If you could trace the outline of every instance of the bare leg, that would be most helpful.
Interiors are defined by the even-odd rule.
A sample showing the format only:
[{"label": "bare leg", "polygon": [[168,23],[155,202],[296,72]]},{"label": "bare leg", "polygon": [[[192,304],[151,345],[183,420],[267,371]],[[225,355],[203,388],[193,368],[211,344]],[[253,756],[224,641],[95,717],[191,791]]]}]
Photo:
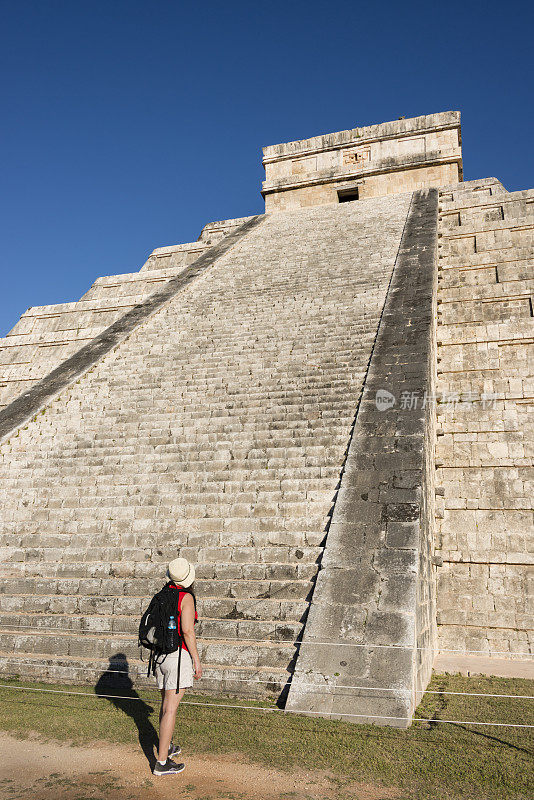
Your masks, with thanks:
[{"label": "bare leg", "polygon": [[175,690],[161,690],[162,696],[162,702],[160,712],[160,722],[159,737],[158,760],[161,762],[167,761],[168,752],[175,725],[177,709],[180,702],[183,697],[186,688],[178,690],[178,694]]}]

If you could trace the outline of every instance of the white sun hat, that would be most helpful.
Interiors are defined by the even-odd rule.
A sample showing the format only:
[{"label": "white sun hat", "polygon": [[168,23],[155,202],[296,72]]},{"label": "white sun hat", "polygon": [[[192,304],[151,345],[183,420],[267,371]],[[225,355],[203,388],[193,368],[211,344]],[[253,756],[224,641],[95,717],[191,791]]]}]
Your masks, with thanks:
[{"label": "white sun hat", "polygon": [[189,587],[195,581],[195,569],[193,565],[188,562],[185,558],[177,558],[169,563],[167,573],[168,577],[175,583],[185,588]]}]

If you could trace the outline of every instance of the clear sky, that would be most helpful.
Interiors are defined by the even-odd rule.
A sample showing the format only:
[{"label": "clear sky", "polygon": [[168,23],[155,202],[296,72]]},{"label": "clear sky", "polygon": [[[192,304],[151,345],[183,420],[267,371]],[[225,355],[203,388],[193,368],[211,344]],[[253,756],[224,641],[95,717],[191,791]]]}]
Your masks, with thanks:
[{"label": "clear sky", "polygon": [[452,109],[461,109],[465,180],[496,175],[510,191],[534,187],[532,79],[533,3],[529,2],[339,2],[216,2],[186,3],[173,0],[0,0],[1,124],[0,209],[2,288],[0,299],[0,336],[6,333],[29,306],[77,300],[98,276],[138,270],[154,247],[195,240],[206,222],[261,212],[261,146],[348,128]]}]

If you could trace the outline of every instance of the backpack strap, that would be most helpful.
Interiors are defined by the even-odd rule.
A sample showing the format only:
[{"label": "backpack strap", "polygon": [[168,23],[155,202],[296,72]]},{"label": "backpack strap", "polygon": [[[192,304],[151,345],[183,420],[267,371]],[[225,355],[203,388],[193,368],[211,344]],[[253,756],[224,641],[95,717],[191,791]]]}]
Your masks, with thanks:
[{"label": "backpack strap", "polygon": [[177,682],[176,693],[178,693],[180,685],[180,670],[181,666],[182,648],[182,638],[180,634],[179,639],[179,654],[178,658],[177,677]]},{"label": "backpack strap", "polygon": [[189,588],[185,589],[181,587],[171,584],[171,588],[178,589],[179,595],[177,621],[179,627],[178,650],[177,681],[176,693],[178,693],[180,686],[180,670],[181,672],[182,645],[183,639],[181,625],[181,603],[184,594],[189,594],[193,597],[195,614],[194,613],[196,623],[198,617],[196,609],[196,598],[194,593]]}]

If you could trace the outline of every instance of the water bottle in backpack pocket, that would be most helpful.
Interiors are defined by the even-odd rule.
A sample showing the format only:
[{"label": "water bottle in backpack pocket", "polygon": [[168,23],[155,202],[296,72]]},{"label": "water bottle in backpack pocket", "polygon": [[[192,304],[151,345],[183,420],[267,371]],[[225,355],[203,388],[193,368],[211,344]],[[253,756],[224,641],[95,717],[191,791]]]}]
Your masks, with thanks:
[{"label": "water bottle in backpack pocket", "polygon": [[169,616],[169,620],[165,634],[165,648],[166,652],[175,652],[178,648],[179,644],[178,640],[177,627],[176,619],[174,615]]}]

